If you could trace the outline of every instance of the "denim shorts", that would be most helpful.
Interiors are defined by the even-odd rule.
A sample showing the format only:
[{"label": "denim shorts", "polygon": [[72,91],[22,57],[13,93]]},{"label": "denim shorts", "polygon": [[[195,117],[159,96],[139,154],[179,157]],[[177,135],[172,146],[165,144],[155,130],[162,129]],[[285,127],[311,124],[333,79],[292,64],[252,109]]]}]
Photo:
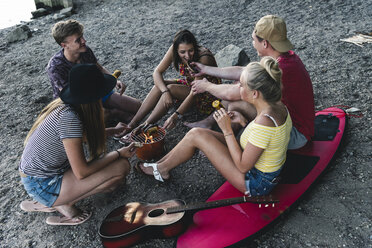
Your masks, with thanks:
[{"label": "denim shorts", "polygon": [[52,176],[54,177],[44,178],[30,176],[22,177],[21,176],[21,180],[27,193],[36,201],[48,207],[51,207],[57,199],[59,195],[61,187],[63,175]]},{"label": "denim shorts", "polygon": [[247,188],[246,194],[250,196],[254,196],[265,195],[269,194],[272,190],[278,183],[278,177],[280,173],[281,169],[278,170],[274,172],[268,173],[262,172],[254,167],[249,171],[248,171],[245,176],[246,190]]},{"label": "denim shorts", "polygon": [[292,150],[301,148],[302,147],[306,145],[307,141],[308,141],[306,137],[293,126],[292,127],[290,134],[290,138],[288,146],[288,149]]},{"label": "denim shorts", "polygon": [[106,95],[102,98],[102,103],[103,103],[114,93],[113,89],[111,92]]}]

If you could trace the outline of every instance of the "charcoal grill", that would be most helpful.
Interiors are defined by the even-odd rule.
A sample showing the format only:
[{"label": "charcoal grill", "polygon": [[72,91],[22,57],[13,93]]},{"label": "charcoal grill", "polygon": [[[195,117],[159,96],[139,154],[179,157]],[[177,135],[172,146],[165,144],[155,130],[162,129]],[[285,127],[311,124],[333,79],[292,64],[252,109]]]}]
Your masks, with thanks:
[{"label": "charcoal grill", "polygon": [[148,139],[143,131],[138,134],[133,133],[135,132],[131,132],[130,138],[132,142],[140,142],[142,145],[142,147],[137,148],[136,153],[137,157],[141,160],[147,162],[151,162],[161,158],[164,154],[165,153],[164,144],[166,133],[165,129],[161,127],[158,127],[156,132],[151,134],[152,138],[152,140]]}]

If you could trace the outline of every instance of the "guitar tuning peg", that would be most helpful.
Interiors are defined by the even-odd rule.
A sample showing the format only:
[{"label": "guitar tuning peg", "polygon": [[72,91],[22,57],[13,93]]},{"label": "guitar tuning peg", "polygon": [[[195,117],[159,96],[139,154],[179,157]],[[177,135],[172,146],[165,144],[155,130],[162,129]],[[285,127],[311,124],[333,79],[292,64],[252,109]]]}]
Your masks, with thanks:
[{"label": "guitar tuning peg", "polygon": [[259,204],[259,208],[261,208],[261,204]]},{"label": "guitar tuning peg", "polygon": [[275,203],[272,203],[272,207],[275,207]]},{"label": "guitar tuning peg", "polygon": [[265,207],[268,207],[270,205],[266,204],[265,203]]}]

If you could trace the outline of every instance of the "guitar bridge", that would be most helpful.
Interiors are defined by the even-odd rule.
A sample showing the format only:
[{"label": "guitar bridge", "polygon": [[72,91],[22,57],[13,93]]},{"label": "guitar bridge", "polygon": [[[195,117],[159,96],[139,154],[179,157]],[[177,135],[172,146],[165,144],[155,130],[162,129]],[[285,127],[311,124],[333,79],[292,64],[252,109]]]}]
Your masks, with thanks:
[{"label": "guitar bridge", "polygon": [[130,221],[131,225],[134,221],[137,213],[137,210],[135,210],[132,214]]}]

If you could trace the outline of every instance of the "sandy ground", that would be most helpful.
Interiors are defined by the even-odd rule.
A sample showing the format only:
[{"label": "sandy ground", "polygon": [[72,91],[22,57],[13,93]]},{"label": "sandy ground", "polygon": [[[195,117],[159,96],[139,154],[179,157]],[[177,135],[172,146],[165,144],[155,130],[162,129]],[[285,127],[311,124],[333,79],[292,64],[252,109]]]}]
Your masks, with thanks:
[{"label": "sandy ground", "polygon": [[[307,68],[313,81],[316,110],[339,104],[361,108],[364,118],[350,118],[345,141],[331,168],[303,198],[301,202],[284,215],[275,225],[254,239],[239,245],[239,247],[372,247],[371,200],[371,163],[372,145],[371,110],[372,91],[371,44],[362,47],[339,41],[360,32],[372,32],[372,0],[316,1],[303,0],[271,1],[266,0],[214,1],[210,0],[192,1],[167,0],[155,1],[94,0],[87,2],[80,0],[76,1],[76,13],[71,17],[85,24],[85,37],[101,63],[110,70],[119,69],[123,71],[122,80],[128,84],[127,94],[143,99],[153,83],[151,73],[168,48],[175,33],[183,27],[194,32],[199,42],[215,53],[231,43],[244,48],[252,61],[259,60],[252,46],[250,36],[255,22],[265,14],[277,14],[287,19],[288,35]],[[125,185],[113,193],[92,197],[79,203],[80,207],[94,210],[94,216],[84,225],[69,227],[56,227],[45,225],[46,213],[24,213],[19,207],[19,203],[28,196],[21,186],[17,168],[23,148],[23,140],[39,112],[52,98],[52,90],[45,71],[48,59],[60,49],[51,37],[50,30],[54,22],[47,16],[28,23],[34,35],[28,40],[6,45],[5,36],[12,28],[0,30],[0,97],[1,101],[0,194],[0,247],[101,247],[98,231],[101,222],[112,209],[131,201],[158,202],[179,197],[189,203],[206,200],[224,181],[205,158],[197,154],[188,162],[172,171],[172,181],[163,185],[132,171]],[[167,135],[167,149],[171,148],[181,139],[188,129],[180,124]],[[148,241],[137,247],[173,247],[175,239]],[[202,117],[192,113],[186,116],[186,120],[192,121]],[[109,140],[109,149],[119,148],[119,144]],[[168,76],[176,75],[171,69]]]}]

